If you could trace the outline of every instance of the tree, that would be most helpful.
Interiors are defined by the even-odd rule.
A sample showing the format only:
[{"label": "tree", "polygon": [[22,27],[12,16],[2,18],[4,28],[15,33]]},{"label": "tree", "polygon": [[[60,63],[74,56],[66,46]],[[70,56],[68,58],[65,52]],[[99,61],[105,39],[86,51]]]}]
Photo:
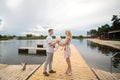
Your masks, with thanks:
[{"label": "tree", "polygon": [[101,34],[105,36],[108,36],[108,32],[111,31],[116,30],[120,30],[120,16],[119,18],[120,14],[119,16],[117,15],[113,15],[112,20],[111,18],[112,24],[112,26],[111,26],[107,24],[103,25],[99,27],[98,28],[97,30],[93,29],[92,29],[86,33],[88,34],[86,35],[90,35],[91,37],[100,36],[101,36]]},{"label": "tree", "polygon": [[101,27],[98,27],[98,34],[103,33],[101,32],[106,32],[110,31],[110,26],[108,24],[104,24],[106,25],[102,25]]},{"label": "tree", "polygon": [[0,40],[2,37],[2,35],[0,35]]},{"label": "tree", "polygon": [[15,35],[13,35],[13,38],[17,36]]},{"label": "tree", "polygon": [[89,30],[88,32],[87,30],[87,36],[91,35],[90,34]]},{"label": "tree", "polygon": [[79,37],[80,39],[84,37],[82,36],[81,34]]},{"label": "tree", "polygon": [[117,16],[119,15],[113,15],[112,20],[111,18],[112,24],[111,30],[120,30],[120,17]]},{"label": "tree", "polygon": [[31,35],[33,34],[27,34],[26,37],[28,37],[28,38],[33,36]]},{"label": "tree", "polygon": [[91,37],[94,37],[98,35],[98,33],[96,29],[91,29],[89,33],[90,33]]}]

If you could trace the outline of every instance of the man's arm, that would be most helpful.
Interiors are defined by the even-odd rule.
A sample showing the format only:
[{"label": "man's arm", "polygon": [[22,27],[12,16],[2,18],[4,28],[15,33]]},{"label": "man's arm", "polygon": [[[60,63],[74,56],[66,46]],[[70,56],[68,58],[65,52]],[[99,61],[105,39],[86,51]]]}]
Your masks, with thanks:
[{"label": "man's arm", "polygon": [[58,42],[53,42],[49,43],[49,46],[56,46],[54,45]]}]

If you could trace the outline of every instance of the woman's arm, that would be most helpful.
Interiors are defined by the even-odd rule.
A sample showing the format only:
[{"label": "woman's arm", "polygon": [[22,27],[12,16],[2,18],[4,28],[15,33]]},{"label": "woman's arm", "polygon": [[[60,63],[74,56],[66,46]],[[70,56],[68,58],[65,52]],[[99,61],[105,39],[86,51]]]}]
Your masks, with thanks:
[{"label": "woman's arm", "polygon": [[49,46],[56,46],[54,45],[58,42],[53,42],[49,43]]},{"label": "woman's arm", "polygon": [[67,38],[64,43],[58,43],[58,45],[63,46],[65,46],[69,43],[70,39],[68,38]]}]

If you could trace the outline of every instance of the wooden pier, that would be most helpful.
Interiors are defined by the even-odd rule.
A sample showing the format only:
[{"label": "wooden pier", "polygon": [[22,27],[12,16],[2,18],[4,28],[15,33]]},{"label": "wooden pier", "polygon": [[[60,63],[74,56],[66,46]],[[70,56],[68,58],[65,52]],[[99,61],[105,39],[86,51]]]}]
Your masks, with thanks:
[{"label": "wooden pier", "polygon": [[18,48],[18,53],[29,53],[29,50],[36,50],[36,53],[39,54],[39,53],[42,54],[46,54],[46,48],[44,48],[43,44],[37,44],[37,47],[22,47]]},{"label": "wooden pier", "polygon": [[94,74],[85,61],[81,56],[74,46],[72,44],[71,46],[71,53],[72,51],[71,56],[71,60],[72,70],[72,74],[71,76],[67,76],[65,73],[67,66],[65,59],[63,55],[64,51],[63,53],[63,48],[59,47],[57,51],[55,51],[54,56],[53,65],[53,69],[57,71],[58,72],[54,74],[50,74],[50,75],[49,77],[45,77],[42,73],[43,73],[43,65],[28,79],[31,80],[98,80]]},{"label": "wooden pier", "polygon": [[46,48],[42,48],[30,47],[20,47],[18,50],[19,53],[28,53],[30,49],[31,50],[36,50],[37,55],[38,54],[41,53],[42,54],[46,54]]},{"label": "wooden pier", "polygon": [[93,71],[99,80],[120,80],[120,73],[112,73],[98,69],[92,68]]},{"label": "wooden pier", "polygon": [[[20,65],[10,65],[2,64],[2,67],[0,69],[0,80],[27,80],[27,79],[32,73],[33,72],[38,68],[41,66],[39,65],[35,65],[37,64],[33,65],[26,65],[26,69],[24,70],[22,70],[22,66]],[[4,67],[3,68],[3,66],[4,66]]]}]

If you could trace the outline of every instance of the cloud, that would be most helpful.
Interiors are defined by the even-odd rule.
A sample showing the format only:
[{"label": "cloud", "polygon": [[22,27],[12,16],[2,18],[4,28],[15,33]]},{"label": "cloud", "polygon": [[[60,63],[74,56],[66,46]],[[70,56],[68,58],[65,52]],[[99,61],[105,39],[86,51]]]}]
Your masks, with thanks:
[{"label": "cloud", "polygon": [[[113,14],[118,14],[120,9],[120,0],[60,0],[62,1],[56,0],[28,0],[0,0],[0,16],[2,16],[4,18],[5,22],[5,27],[3,31],[4,33],[9,34],[21,35],[21,33],[26,33],[31,32],[39,34],[47,34],[47,29],[52,28],[55,30],[55,34],[63,34],[62,30],[63,31],[66,29],[71,29],[74,35],[75,33],[83,34],[83,32],[83,31],[85,32],[90,29],[99,27],[99,26],[104,24],[106,23],[111,24],[111,21],[110,21]],[[82,32],[82,33],[78,33],[81,32]]]},{"label": "cloud", "polygon": [[37,36],[42,35],[47,35],[47,30],[51,27],[48,25],[41,25],[37,24],[35,27],[28,29],[28,31],[20,33],[23,35],[30,34],[32,34]]},{"label": "cloud", "polygon": [[3,18],[0,17],[0,30],[2,30],[4,26],[4,22]]},{"label": "cloud", "polygon": [[21,4],[23,0],[6,0],[6,6],[11,10],[16,10]]}]

